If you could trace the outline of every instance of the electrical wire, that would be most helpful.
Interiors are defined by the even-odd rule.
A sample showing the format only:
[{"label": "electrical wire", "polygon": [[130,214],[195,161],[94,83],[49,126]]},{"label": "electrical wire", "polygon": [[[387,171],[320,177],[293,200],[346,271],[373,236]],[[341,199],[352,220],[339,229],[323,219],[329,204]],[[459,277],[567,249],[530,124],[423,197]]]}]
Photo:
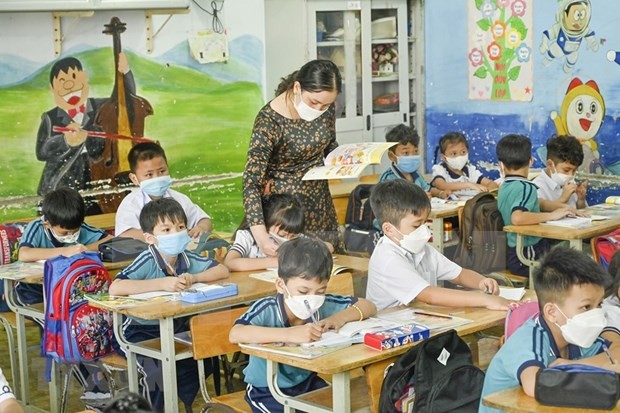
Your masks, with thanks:
[{"label": "electrical wire", "polygon": [[216,33],[220,33],[218,34],[224,33],[224,27],[222,22],[220,18],[220,13],[222,12],[224,5],[224,0],[222,0],[219,8],[218,9],[216,0],[212,0],[210,4],[211,12],[197,2],[197,0],[192,0],[194,4],[203,11],[212,17],[212,30]]}]

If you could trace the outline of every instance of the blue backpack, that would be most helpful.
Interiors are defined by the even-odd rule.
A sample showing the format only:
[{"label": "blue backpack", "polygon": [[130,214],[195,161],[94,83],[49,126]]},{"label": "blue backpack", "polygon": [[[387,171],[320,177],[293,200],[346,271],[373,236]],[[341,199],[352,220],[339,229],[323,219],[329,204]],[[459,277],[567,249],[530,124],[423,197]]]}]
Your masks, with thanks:
[{"label": "blue backpack", "polygon": [[46,261],[44,272],[44,287],[46,299],[44,335],[41,345],[42,355],[64,363],[76,363],[93,360],[113,352],[112,341],[113,337],[112,318],[111,312],[90,306],[83,294],[107,293],[110,282],[110,276],[95,252],[86,252],[69,257],[60,256]]}]

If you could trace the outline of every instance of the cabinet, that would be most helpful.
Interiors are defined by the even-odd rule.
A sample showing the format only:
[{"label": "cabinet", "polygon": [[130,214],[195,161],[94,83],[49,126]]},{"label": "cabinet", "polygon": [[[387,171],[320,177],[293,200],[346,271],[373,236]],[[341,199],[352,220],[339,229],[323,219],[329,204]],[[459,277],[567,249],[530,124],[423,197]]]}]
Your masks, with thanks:
[{"label": "cabinet", "polygon": [[143,10],[148,9],[167,9],[171,8],[180,9],[185,9],[189,7],[189,0],[2,0],[0,3],[0,12],[10,11],[17,12],[68,11],[101,10],[112,10],[135,9]]}]

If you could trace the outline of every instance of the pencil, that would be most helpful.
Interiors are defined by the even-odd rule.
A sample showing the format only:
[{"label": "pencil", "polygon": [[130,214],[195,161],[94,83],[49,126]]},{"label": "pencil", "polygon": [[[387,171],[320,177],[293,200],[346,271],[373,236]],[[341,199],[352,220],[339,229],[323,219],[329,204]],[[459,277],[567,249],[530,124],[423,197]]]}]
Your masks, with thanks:
[{"label": "pencil", "polygon": [[606,344],[604,343],[603,342],[602,348],[606,354],[611,364],[614,365],[615,363],[612,357]]},{"label": "pencil", "polygon": [[452,319],[452,316],[440,314],[430,313],[419,311],[414,311],[413,313],[417,315],[421,315],[434,317],[448,319]]}]

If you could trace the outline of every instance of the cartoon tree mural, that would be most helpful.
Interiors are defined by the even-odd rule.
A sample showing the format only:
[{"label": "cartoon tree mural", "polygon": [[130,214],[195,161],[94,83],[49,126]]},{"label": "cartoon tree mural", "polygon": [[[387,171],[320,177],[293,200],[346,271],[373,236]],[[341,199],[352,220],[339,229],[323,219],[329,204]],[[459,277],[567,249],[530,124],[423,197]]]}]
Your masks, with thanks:
[{"label": "cartoon tree mural", "polygon": [[[522,75],[524,65],[528,65],[531,73],[531,48],[528,44],[528,35],[529,29],[523,18],[528,10],[527,0],[471,0],[475,6],[475,10],[470,10],[470,19],[474,20],[473,32],[470,23],[470,47],[468,57],[471,75],[481,83],[485,85],[487,93],[470,94],[470,97],[497,100],[532,100],[531,75]],[[511,86],[511,82],[519,82],[516,88]],[[520,96],[513,96],[516,90]]]}]

